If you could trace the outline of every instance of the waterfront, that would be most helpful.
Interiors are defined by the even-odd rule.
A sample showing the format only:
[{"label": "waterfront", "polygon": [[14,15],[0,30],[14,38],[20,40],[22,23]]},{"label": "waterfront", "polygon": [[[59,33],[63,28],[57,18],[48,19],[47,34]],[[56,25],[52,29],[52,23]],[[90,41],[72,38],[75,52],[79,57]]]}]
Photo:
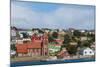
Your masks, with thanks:
[{"label": "waterfront", "polygon": [[[86,6],[70,4],[62,5],[64,4],[58,4],[40,3],[20,2],[12,1],[11,8],[15,8],[12,10],[11,10],[14,16],[11,17],[11,24],[10,28],[11,33],[10,38],[10,57],[11,67],[20,66],[36,65],[51,64],[69,63],[80,62],[84,62],[95,61],[95,50],[96,46],[95,39],[95,30],[94,23],[95,17],[94,19],[95,13],[95,7],[93,6]],[[27,6],[27,8],[22,6]],[[19,6],[17,8],[16,10],[16,6]],[[19,7],[20,7],[22,8],[20,9]],[[50,7],[50,9],[47,8]],[[25,10],[22,9],[24,8]],[[27,9],[28,7],[28,11]],[[31,6],[33,7],[30,7]],[[38,7],[35,7],[36,6]],[[36,9],[33,9],[34,8]]]},{"label": "waterfront", "polygon": [[11,63],[11,67],[22,66],[35,65],[39,65],[52,64],[57,64],[66,63],[70,63],[83,62],[91,62],[95,61],[95,58],[82,58],[80,59],[65,60],[60,60],[48,61],[27,61],[15,62]]}]

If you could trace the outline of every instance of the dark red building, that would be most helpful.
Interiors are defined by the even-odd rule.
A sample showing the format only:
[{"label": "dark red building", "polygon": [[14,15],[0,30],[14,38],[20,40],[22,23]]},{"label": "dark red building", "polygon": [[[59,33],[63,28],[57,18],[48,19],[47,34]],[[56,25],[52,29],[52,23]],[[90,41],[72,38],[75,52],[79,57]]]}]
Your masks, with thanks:
[{"label": "dark red building", "polygon": [[41,37],[43,38],[39,37],[32,37],[32,41],[31,42],[27,42],[22,44],[16,44],[16,45],[17,51],[16,49],[18,56],[31,56],[40,55],[41,56],[48,55],[48,38],[45,36]]}]

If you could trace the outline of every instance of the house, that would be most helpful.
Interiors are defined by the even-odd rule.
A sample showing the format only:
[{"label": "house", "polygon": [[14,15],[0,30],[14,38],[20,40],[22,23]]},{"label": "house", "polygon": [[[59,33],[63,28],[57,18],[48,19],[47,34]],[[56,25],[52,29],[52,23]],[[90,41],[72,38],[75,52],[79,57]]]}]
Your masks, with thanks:
[{"label": "house", "polygon": [[86,32],[86,30],[80,29],[79,32],[84,33]]},{"label": "house", "polygon": [[32,31],[27,31],[28,35],[31,36],[35,33]]},{"label": "house", "polygon": [[44,32],[49,33],[51,31],[49,30],[44,30]]},{"label": "house", "polygon": [[11,27],[11,40],[15,40],[17,35],[17,28],[15,27]]},{"label": "house", "polygon": [[84,48],[80,50],[79,54],[85,56],[91,56],[95,55],[95,54],[94,50],[93,50],[89,48]]},{"label": "house", "polygon": [[16,55],[16,51],[12,50],[10,52],[10,56],[13,57],[17,56]]},{"label": "house", "polygon": [[69,28],[70,33],[71,32],[74,32],[76,30],[73,28]]},{"label": "house", "polygon": [[63,40],[57,39],[56,38],[53,42],[52,41],[50,45],[49,43],[49,49],[51,52],[55,52],[60,51],[61,45],[62,47]]},{"label": "house", "polygon": [[67,48],[62,48],[62,50],[58,53],[57,57],[58,55],[58,58],[69,59],[70,56],[67,50],[65,49]]},{"label": "house", "polygon": [[39,29],[38,28],[34,28],[33,30],[32,28],[33,33],[37,34],[38,32],[39,34]]},{"label": "house", "polygon": [[19,37],[22,39],[23,38],[23,34],[19,33]]},{"label": "house", "polygon": [[16,40],[12,39],[14,40],[11,40],[10,44],[13,45],[11,44],[16,44],[17,43]]},{"label": "house", "polygon": [[29,36],[29,33],[28,35],[27,30],[19,30],[18,33],[19,35],[19,39],[26,38],[30,37]]},{"label": "house", "polygon": [[94,34],[93,35],[95,34],[95,30],[91,30],[87,32],[90,34]]},{"label": "house", "polygon": [[61,45],[59,44],[52,44],[51,46],[51,44],[48,46],[49,48],[50,53],[54,53],[55,52],[60,51]]},{"label": "house", "polygon": [[57,43],[62,45],[63,41],[64,40],[59,39],[55,39],[54,42],[58,42]]},{"label": "house", "polygon": [[24,38],[22,39],[17,39],[16,42],[18,44],[23,44],[25,42],[31,42],[31,39],[29,38]]},{"label": "house", "polygon": [[16,36],[16,30],[15,29],[11,29],[11,36]]},{"label": "house", "polygon": [[95,48],[95,45],[93,44],[89,47],[94,48]]},{"label": "house", "polygon": [[77,45],[77,42],[70,42],[70,45]]},{"label": "house", "polygon": [[88,40],[88,37],[84,36],[83,36],[79,39],[82,41]]},{"label": "house", "polygon": [[21,39],[17,39],[16,42],[18,44],[23,44],[23,40]]},{"label": "house", "polygon": [[94,43],[90,46],[92,50],[95,50],[95,46],[96,48],[95,43]]},{"label": "house", "polygon": [[59,35],[65,35],[66,33],[62,30],[63,31],[59,31]]}]

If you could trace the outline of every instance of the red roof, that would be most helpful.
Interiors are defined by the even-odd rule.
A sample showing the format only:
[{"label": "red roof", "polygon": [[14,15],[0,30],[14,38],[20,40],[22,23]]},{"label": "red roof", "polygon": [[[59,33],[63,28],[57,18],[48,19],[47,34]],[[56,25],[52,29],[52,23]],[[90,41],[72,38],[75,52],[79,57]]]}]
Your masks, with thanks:
[{"label": "red roof", "polygon": [[54,40],[57,42],[63,42],[63,40],[57,39]]},{"label": "red roof", "polygon": [[17,44],[16,46],[18,54],[19,53],[26,53],[27,51],[27,44]]},{"label": "red roof", "polygon": [[27,49],[17,49],[17,52],[20,53],[27,53]]},{"label": "red roof", "polygon": [[30,44],[32,45],[27,45],[27,48],[42,48],[41,45],[41,41],[35,41]]},{"label": "red roof", "polygon": [[41,43],[41,41],[39,40],[35,40],[37,41],[27,43],[21,44],[17,44],[16,46],[18,54],[19,53],[26,53],[27,51],[27,49],[34,48],[42,48]]},{"label": "red roof", "polygon": [[27,49],[27,44],[17,44],[16,47],[18,49]]}]

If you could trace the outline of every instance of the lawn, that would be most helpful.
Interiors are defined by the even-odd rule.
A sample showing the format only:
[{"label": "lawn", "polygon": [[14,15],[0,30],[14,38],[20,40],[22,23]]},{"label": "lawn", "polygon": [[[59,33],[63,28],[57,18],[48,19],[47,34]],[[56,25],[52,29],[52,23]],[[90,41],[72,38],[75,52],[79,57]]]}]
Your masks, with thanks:
[{"label": "lawn", "polygon": [[24,61],[31,61],[36,60],[34,61],[39,60],[43,60],[48,58],[50,56],[34,56],[30,57],[19,57],[11,58],[11,62]]}]

